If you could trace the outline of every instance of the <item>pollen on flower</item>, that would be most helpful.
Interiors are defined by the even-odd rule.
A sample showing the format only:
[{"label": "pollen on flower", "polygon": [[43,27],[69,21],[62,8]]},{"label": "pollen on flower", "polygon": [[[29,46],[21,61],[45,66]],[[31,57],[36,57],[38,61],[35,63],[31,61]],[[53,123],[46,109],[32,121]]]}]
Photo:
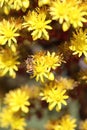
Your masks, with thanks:
[{"label": "pollen on flower", "polygon": [[54,107],[56,107],[56,111],[60,111],[62,107],[62,103],[63,105],[67,105],[66,99],[70,98],[69,97],[66,93],[66,90],[61,88],[58,86],[53,83],[55,82],[52,82],[45,84],[45,86],[42,90],[40,94],[40,95],[42,98],[42,100],[46,100],[47,103],[49,103],[49,107],[48,105],[49,110],[53,110]]},{"label": "pollen on flower", "polygon": [[29,99],[30,95],[29,97],[29,91],[28,87],[20,87],[22,88],[17,88],[19,89],[8,91],[10,92],[6,94],[5,99],[5,104],[7,104],[11,111],[16,112],[20,110],[26,113],[29,111],[28,105],[29,107],[30,104]]},{"label": "pollen on flower", "polygon": [[18,71],[18,66],[20,63],[18,60],[19,56],[17,52],[15,52],[15,55],[9,48],[3,49],[1,47],[0,56],[0,75],[1,77],[6,75],[7,74],[13,78],[17,77],[16,76],[16,72],[14,71]]},{"label": "pollen on flower", "polygon": [[24,22],[23,26],[28,28],[28,31],[32,31],[31,35],[32,35],[33,40],[42,39],[49,40],[49,35],[47,31],[47,30],[51,30],[53,28],[48,24],[52,22],[51,21],[49,18],[48,20],[46,15],[47,13],[46,8],[42,8],[42,9],[37,8],[35,11],[29,11],[26,17],[25,15],[24,18],[25,22]]},{"label": "pollen on flower", "polygon": [[83,55],[82,54],[87,57],[87,29],[83,31],[80,27],[80,29],[77,29],[76,32],[73,33],[73,37],[71,39],[70,45],[71,44],[69,48],[71,48],[69,49],[73,51],[73,55],[79,54],[78,55],[79,57]]}]

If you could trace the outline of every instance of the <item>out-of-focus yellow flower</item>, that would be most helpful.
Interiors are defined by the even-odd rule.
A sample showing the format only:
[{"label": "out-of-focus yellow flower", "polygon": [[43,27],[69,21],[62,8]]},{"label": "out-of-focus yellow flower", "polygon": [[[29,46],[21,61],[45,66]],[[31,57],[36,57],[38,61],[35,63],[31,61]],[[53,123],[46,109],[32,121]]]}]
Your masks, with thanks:
[{"label": "out-of-focus yellow flower", "polygon": [[71,117],[70,115],[66,115],[62,117],[60,121],[61,129],[62,130],[75,130],[76,126],[77,126],[76,121],[76,119]]},{"label": "out-of-focus yellow flower", "polygon": [[39,96],[40,88],[37,86],[32,86],[30,87],[29,88],[30,93],[29,91],[30,99],[37,99]]},{"label": "out-of-focus yellow flower", "polygon": [[16,22],[12,19],[8,21],[4,19],[2,19],[4,20],[0,22],[0,45],[5,45],[5,44],[9,46],[12,50],[13,51],[15,52],[16,50],[17,42],[16,37],[18,37],[19,36],[18,29]]},{"label": "out-of-focus yellow flower", "polygon": [[37,99],[39,96],[40,89],[39,86],[34,85],[36,86],[32,85],[32,86],[27,85],[23,85],[25,86],[22,86],[24,90],[25,88],[27,92],[28,90],[29,98],[32,99]]},{"label": "out-of-focus yellow flower", "polygon": [[59,20],[59,23],[63,25],[62,26],[63,31],[67,31],[69,28],[71,23],[74,27],[74,28],[78,27],[82,27],[83,26],[83,22],[86,22],[87,21],[86,17],[85,19],[84,16],[87,16],[87,11],[84,11],[87,9],[81,4],[80,0],[76,1],[78,0],[72,0],[74,1],[70,0],[54,0],[56,1],[52,1],[52,3],[50,5],[50,13],[52,17],[53,20]]},{"label": "out-of-focus yellow flower", "polygon": [[17,11],[21,9],[22,11],[26,11],[26,10],[29,6],[30,5],[30,1],[28,0],[0,0],[0,7],[2,7],[2,8],[4,12],[4,13],[8,15],[11,9],[17,10]]},{"label": "out-of-focus yellow flower", "polygon": [[[33,60],[32,58],[32,67],[33,73],[31,77],[36,77],[36,81],[42,80],[40,81],[44,82],[44,78],[46,78],[50,80],[54,80],[54,75],[51,71],[51,69],[54,70],[57,68],[55,67],[61,66],[62,62],[64,62],[62,54],[56,54],[54,51],[52,54],[49,52],[46,53],[40,52],[32,56]],[[27,62],[27,67],[28,65],[27,69],[31,67],[29,67],[30,61],[28,57]],[[28,72],[30,71],[28,70],[27,70]]]},{"label": "out-of-focus yellow flower", "polygon": [[36,10],[31,12],[30,10],[27,15],[28,16],[24,16],[25,24],[24,22],[23,26],[28,28],[28,31],[32,31],[31,36],[32,34],[33,40],[42,39],[50,40],[49,39],[49,35],[47,31],[47,30],[51,30],[53,28],[49,25],[47,24],[51,23],[51,20],[47,20],[47,16],[46,15],[47,13],[46,8],[42,8],[42,9],[37,8]]},{"label": "out-of-focus yellow flower", "polygon": [[87,119],[85,119],[85,120],[80,122],[79,129],[82,130],[87,130]]},{"label": "out-of-focus yellow flower", "polygon": [[69,96],[67,95],[66,94],[66,90],[64,89],[62,89],[54,84],[54,82],[53,84],[52,82],[47,84],[46,84],[44,89],[43,87],[41,94],[40,92],[40,96],[42,96],[42,100],[46,100],[47,104],[48,102],[49,104],[48,108],[49,106],[49,110],[52,110],[55,106],[56,108],[57,109],[55,110],[60,111],[62,107],[62,104],[67,105],[66,98],[67,100]]},{"label": "out-of-focus yellow flower", "polygon": [[10,125],[11,125],[12,130],[16,130],[14,129],[21,130],[25,130],[24,126],[25,128],[27,124],[26,125],[25,118],[21,117],[17,115],[16,114],[13,118],[13,119]]},{"label": "out-of-focus yellow flower", "polygon": [[79,29],[77,29],[76,32],[73,33],[73,37],[71,39],[71,44],[69,48],[71,48],[69,49],[73,51],[73,55],[79,54],[78,55],[79,57],[82,56],[83,53],[87,58],[87,29],[83,31],[81,28]]},{"label": "out-of-focus yellow flower", "polygon": [[46,130],[61,130],[61,127],[59,123],[60,123],[59,120],[49,120],[45,126]]},{"label": "out-of-focus yellow flower", "polygon": [[10,75],[13,79],[14,78],[16,77],[16,72],[14,71],[18,71],[18,66],[20,63],[18,60],[19,57],[17,52],[15,52],[15,55],[11,50],[7,48],[5,49],[1,49],[0,54],[0,76],[6,76],[4,75],[9,74],[9,77]]},{"label": "out-of-focus yellow flower", "polygon": [[0,126],[2,127],[6,127],[6,129],[9,125],[11,121],[12,117],[12,113],[9,109],[5,108],[0,112]]},{"label": "out-of-focus yellow flower", "polygon": [[69,48],[69,43],[67,42],[60,44],[58,47],[59,52],[63,54],[64,58],[66,61],[67,63],[67,61],[70,57],[71,56],[71,52]]},{"label": "out-of-focus yellow flower", "polygon": [[16,89],[18,90],[13,90],[12,92],[12,90],[8,93],[6,95],[5,100],[5,104],[7,104],[10,109],[14,112],[16,112],[20,110],[26,113],[29,111],[28,105],[29,107],[30,104],[29,99],[30,95],[29,97],[29,92],[28,88],[24,88],[26,87],[22,88],[24,87],[20,88]]},{"label": "out-of-focus yellow flower", "polygon": [[14,9],[18,11],[18,10],[22,9],[24,11],[28,8],[30,4],[29,0],[9,0],[8,4],[12,10],[13,9]]},{"label": "out-of-focus yellow flower", "polygon": [[87,82],[87,69],[83,70],[82,69],[79,73],[79,78],[82,82],[83,81]]},{"label": "out-of-focus yellow flower", "polygon": [[5,3],[9,1],[10,0],[0,0],[0,7],[2,7]]},{"label": "out-of-focus yellow flower", "polygon": [[1,7],[2,11],[4,11],[4,13],[8,15],[10,11],[9,5],[8,7],[9,0],[0,0],[0,9]]},{"label": "out-of-focus yellow flower", "polygon": [[58,77],[58,80],[54,80],[54,82],[53,80],[54,84],[63,89],[70,90],[74,89],[77,85],[78,83],[72,79],[70,78],[62,77]]},{"label": "out-of-focus yellow flower", "polygon": [[40,7],[44,5],[49,5],[51,0],[38,0],[38,6]]},{"label": "out-of-focus yellow flower", "polygon": [[46,130],[75,130],[76,126],[77,126],[76,123],[76,119],[71,117],[70,115],[66,115],[64,116],[60,119],[54,120],[47,122],[46,126]]},{"label": "out-of-focus yellow flower", "polygon": [[3,128],[8,128],[10,126],[12,130],[16,130],[14,129],[20,130],[24,130],[25,125],[26,127],[25,119],[24,118],[19,116],[20,115],[13,113],[9,108],[5,108],[1,111],[0,116],[0,126]]}]

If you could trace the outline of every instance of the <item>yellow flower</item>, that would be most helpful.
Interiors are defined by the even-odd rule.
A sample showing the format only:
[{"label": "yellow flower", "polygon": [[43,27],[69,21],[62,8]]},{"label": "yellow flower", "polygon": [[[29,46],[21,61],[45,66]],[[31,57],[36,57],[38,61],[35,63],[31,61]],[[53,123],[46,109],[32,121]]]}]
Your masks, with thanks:
[{"label": "yellow flower", "polygon": [[66,90],[60,88],[53,83],[52,82],[47,84],[46,84],[44,89],[43,87],[41,94],[40,92],[40,96],[42,96],[42,100],[46,100],[47,103],[49,103],[49,110],[52,110],[55,106],[57,111],[61,110],[62,106],[62,104],[67,105],[66,101],[64,100],[68,99],[68,95],[66,95]]},{"label": "yellow flower", "polygon": [[52,19],[55,20],[59,20],[59,23],[62,24],[64,20],[68,22],[69,21],[68,18],[68,13],[70,9],[71,6],[69,1],[69,3],[65,3],[68,1],[64,0],[62,1],[60,0],[55,0],[54,2],[53,0],[50,6],[50,14],[52,15]]},{"label": "yellow flower", "polygon": [[66,115],[64,116],[60,119],[53,120],[49,121],[46,125],[46,130],[75,130],[76,126],[77,126],[76,123],[76,119],[71,117],[70,115]]},{"label": "yellow flower", "polygon": [[2,128],[8,128],[10,126],[12,130],[16,130],[14,129],[20,130],[24,130],[25,125],[26,127],[25,119],[22,117],[21,117],[18,115],[14,113],[12,113],[12,112],[9,108],[5,108],[1,111],[0,116],[0,124]]},{"label": "yellow flower", "polygon": [[79,27],[83,27],[83,23],[86,22],[87,22],[87,18],[84,17],[85,15],[87,17],[87,11],[84,10],[84,6],[80,4],[81,5],[75,6],[71,9],[73,10],[70,10],[69,16],[70,22],[73,26],[75,28]]},{"label": "yellow flower", "polygon": [[60,121],[61,129],[62,130],[75,130],[76,126],[77,126],[76,123],[76,119],[71,117],[70,115],[66,115],[62,117]]},{"label": "yellow flower", "polygon": [[12,113],[9,109],[5,108],[0,112],[0,126],[3,127],[7,128],[9,125],[11,121],[12,117]]},{"label": "yellow flower", "polygon": [[[62,0],[64,1],[58,0],[53,1],[50,5],[50,14],[52,15],[52,19],[55,20],[59,20],[59,23],[64,25],[62,27],[64,31],[68,30],[68,29],[70,25],[69,19],[68,15],[70,10],[72,6],[72,4],[69,0],[67,3],[67,0]],[[66,24],[66,28],[64,27]]]},{"label": "yellow flower", "polygon": [[50,0],[38,0],[38,6],[40,7],[44,5],[49,5],[50,4]]},{"label": "yellow flower", "polygon": [[29,109],[28,107],[30,104],[28,100],[29,100],[29,92],[28,88],[25,88],[21,87],[23,88],[19,88],[16,90],[10,91],[10,92],[6,94],[5,100],[5,104],[7,104],[12,111],[15,112],[19,111],[20,110],[26,113],[30,110]]},{"label": "yellow flower", "polygon": [[43,82],[44,82],[44,77],[47,78],[48,78],[48,75],[49,71],[47,67],[46,61],[45,60],[44,55],[39,57],[39,55],[40,54],[35,54],[38,55],[38,57],[36,56],[34,56],[34,62],[33,60],[34,66],[33,78],[34,77],[36,77],[36,81],[40,80],[39,79]]},{"label": "yellow flower", "polygon": [[30,63],[29,57],[26,61],[27,61],[27,67],[28,65],[27,70],[28,68],[27,72],[30,72],[29,68],[31,69],[31,66],[33,71],[31,78],[32,77],[36,77],[36,81],[42,80],[40,81],[44,82],[44,78],[46,78],[50,80],[54,80],[54,75],[51,71],[51,69],[55,70],[57,68],[55,67],[61,66],[62,62],[64,62],[62,54],[56,54],[54,51],[52,54],[49,52],[46,53],[40,52],[32,56],[32,63],[30,67],[29,67]]},{"label": "yellow flower", "polygon": [[12,130],[18,129],[16,130],[25,130],[25,128],[24,128],[26,125],[25,119],[24,118],[17,115],[15,115],[12,120],[11,125],[10,123]]},{"label": "yellow flower", "polygon": [[5,49],[1,49],[0,54],[0,76],[5,76],[3,75],[9,74],[9,77],[10,75],[13,79],[14,77],[15,79],[16,75],[15,71],[18,71],[18,69],[17,65],[21,64],[20,63],[18,60],[19,56],[18,58],[18,54],[16,51],[15,54],[9,49],[7,48]]},{"label": "yellow flower", "polygon": [[85,119],[85,120],[80,122],[79,129],[82,130],[87,130],[87,119]]},{"label": "yellow flower", "polygon": [[33,40],[42,39],[49,40],[49,35],[47,31],[47,30],[51,30],[53,28],[49,25],[47,24],[51,23],[51,20],[47,20],[46,16],[47,18],[46,13],[46,9],[44,8],[40,9],[38,7],[36,10],[31,12],[30,10],[27,15],[28,16],[24,16],[25,24],[24,22],[23,26],[28,28],[28,31],[32,31],[31,36],[32,34]]},{"label": "yellow flower", "polygon": [[18,37],[19,36],[18,29],[16,22],[15,23],[14,19],[12,19],[8,21],[4,19],[2,19],[4,20],[0,22],[0,45],[4,45],[7,44],[14,52],[16,50],[17,42],[16,37]]},{"label": "yellow flower", "polygon": [[71,44],[69,48],[71,48],[69,49],[73,51],[73,55],[78,54],[79,57],[82,56],[83,53],[87,58],[87,30],[84,30],[84,31],[80,28],[81,29],[77,29],[76,32],[73,33],[73,37],[71,39]]},{"label": "yellow flower", "polygon": [[63,25],[62,26],[63,31],[67,31],[69,28],[71,23],[74,27],[74,28],[78,27],[82,27],[83,25],[82,21],[83,22],[86,22],[87,21],[86,17],[85,19],[84,16],[87,16],[86,6],[85,8],[82,3],[81,4],[80,0],[76,1],[78,0],[72,0],[74,1],[70,0],[57,0],[53,1],[50,5],[50,13],[52,17],[53,20],[59,20],[59,23]]}]

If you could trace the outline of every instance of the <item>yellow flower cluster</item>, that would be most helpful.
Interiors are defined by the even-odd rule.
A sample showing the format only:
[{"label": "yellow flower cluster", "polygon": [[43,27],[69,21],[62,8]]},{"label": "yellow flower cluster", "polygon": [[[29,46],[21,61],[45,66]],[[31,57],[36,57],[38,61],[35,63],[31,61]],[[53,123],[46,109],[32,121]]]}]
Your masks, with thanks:
[{"label": "yellow flower cluster", "polygon": [[79,57],[83,55],[82,54],[86,57],[87,57],[87,30],[86,28],[83,32],[82,28],[78,29],[77,28],[76,32],[73,33],[73,37],[71,39],[70,45],[71,44],[69,48],[71,48],[69,49],[73,51],[73,55],[79,54],[78,55]]},{"label": "yellow flower cluster", "polygon": [[[55,55],[57,54],[54,52],[52,52],[52,54],[48,51],[47,53],[41,52],[38,53],[32,56],[33,58],[32,64],[32,68],[33,72],[32,77],[36,77],[36,81],[42,80],[40,81],[44,82],[44,78],[46,78],[50,80],[54,80],[54,75],[51,71],[51,69],[54,70],[59,66],[61,66],[62,62],[64,62],[62,54]],[[28,68],[27,66],[27,73],[29,71],[30,67],[29,66],[30,62],[29,58],[28,57],[27,62],[29,60],[29,62],[27,64]]]},{"label": "yellow flower cluster", "polygon": [[87,119],[85,119],[85,120],[80,122],[79,129],[82,130],[87,130]]},{"label": "yellow flower cluster", "polygon": [[24,22],[23,26],[28,28],[28,31],[32,31],[31,36],[32,34],[33,40],[42,39],[49,40],[49,35],[47,31],[47,30],[51,30],[53,28],[49,25],[47,24],[51,23],[51,20],[48,19],[47,21],[47,15],[46,17],[47,13],[47,12],[46,8],[42,8],[42,9],[37,8],[35,11],[29,11],[27,15],[25,16],[24,17],[25,22]]},{"label": "yellow flower cluster", "polygon": [[[10,88],[6,89],[0,90],[1,97],[0,102],[0,127],[5,128],[3,127],[13,130],[25,130],[26,125],[28,120],[28,114],[33,115],[31,114],[36,114],[39,118],[39,115],[44,114],[39,112],[39,108],[43,112],[44,108],[42,108],[44,105],[43,99],[45,102],[45,108],[48,104],[48,108],[51,112],[54,108],[61,115],[66,110],[62,108],[66,106],[68,111],[68,104],[69,94],[72,98],[72,93],[69,93],[69,91],[74,89],[81,82],[73,80],[70,76],[87,84],[87,69],[82,68],[84,69],[80,73],[80,79],[74,75],[75,72],[78,73],[78,66],[80,66],[79,61],[80,57],[83,56],[86,63],[87,61],[87,29],[85,29],[87,25],[87,0],[0,0],[0,17],[1,15],[0,24],[0,77],[7,76],[15,78],[17,73],[19,64],[22,71],[21,75],[16,78],[18,79],[24,76],[24,83],[28,77],[23,75],[25,70],[25,63],[26,65],[26,72],[29,74],[30,78],[35,78],[36,81],[42,81],[38,83],[35,82],[36,86],[32,85],[32,87],[26,85],[10,91]],[[69,115],[65,115],[57,120],[49,121],[46,126],[46,130],[75,130],[77,125],[76,124],[76,120]],[[79,130],[87,130],[87,119],[80,123]],[[43,45],[39,45],[33,46],[29,45],[33,43],[37,43],[42,40]],[[26,52],[33,53],[32,55],[29,55],[24,64],[23,60],[28,53]],[[35,53],[40,46],[44,52],[40,51],[35,54]],[[82,91],[81,100],[84,106],[83,96],[84,90]],[[18,49],[20,51],[21,57],[20,59],[22,63],[20,66],[19,55]],[[1,82],[0,86],[3,85],[3,78],[0,78]],[[66,62],[65,61],[68,61],[66,66],[61,64]],[[4,93],[6,92],[5,98],[3,98]],[[67,77],[62,77],[63,73]],[[39,83],[43,86],[39,88]],[[81,92],[81,84],[80,86],[79,92]],[[79,55],[74,57],[74,59],[72,55]],[[75,89],[75,93],[77,94],[77,89]],[[66,34],[62,31],[67,31]],[[9,79],[5,77],[6,81]],[[15,82],[14,79],[10,80]],[[62,43],[63,40],[66,43]],[[48,46],[47,48],[47,44],[51,44]],[[50,51],[44,51],[48,49]],[[76,30],[73,32],[74,28]],[[7,86],[10,84],[8,82]],[[67,30],[70,28],[68,32]],[[28,45],[28,49],[26,48]],[[72,63],[68,63],[72,61]],[[7,93],[7,89],[9,92]],[[45,47],[44,45],[45,41]],[[58,46],[58,48],[55,47]],[[84,83],[83,88],[84,89]],[[30,109],[33,108],[33,110]]]},{"label": "yellow flower cluster", "polygon": [[11,111],[16,112],[18,112],[20,110],[26,113],[29,111],[28,105],[29,106],[30,105],[29,101],[28,101],[30,96],[29,95],[29,91],[28,87],[20,87],[22,88],[18,88],[17,90],[10,91],[10,92],[6,94],[5,100],[5,104],[7,104]]},{"label": "yellow flower cluster", "polygon": [[62,103],[63,105],[67,105],[66,99],[70,98],[69,97],[66,93],[67,92],[66,89],[65,89],[60,86],[58,86],[60,85],[55,82],[51,82],[44,85],[46,86],[43,88],[41,93],[40,94],[41,98],[42,96],[42,100],[46,100],[47,103],[49,103],[49,107],[48,105],[49,110],[53,110],[54,107],[56,107],[56,111],[60,111],[62,107]]},{"label": "yellow flower cluster", "polygon": [[4,48],[6,49],[1,48],[0,53],[0,76],[5,76],[7,74],[13,78],[17,77],[16,76],[15,70],[16,71],[18,71],[18,66],[20,63],[18,60],[19,56],[18,58],[18,53],[17,52],[13,53],[9,48]]},{"label": "yellow flower cluster", "polygon": [[20,35],[19,32],[18,33],[20,27],[19,26],[21,25],[17,24],[17,21],[12,18],[13,19],[8,20],[2,19],[4,20],[0,21],[0,45],[8,45],[9,48],[11,48],[11,50],[15,52],[17,47],[17,42],[16,37],[18,37]]},{"label": "yellow flower cluster", "polygon": [[76,119],[71,117],[70,115],[66,115],[64,116],[60,119],[51,121],[48,122],[45,127],[46,127],[46,130],[75,130],[76,126],[77,126],[76,123]]},{"label": "yellow flower cluster", "polygon": [[0,7],[2,7],[5,13],[8,14],[9,14],[10,10],[13,9],[17,11],[21,9],[23,11],[27,11],[25,10],[29,7],[30,3],[29,0],[0,0]]},{"label": "yellow flower cluster", "polygon": [[87,22],[87,18],[84,17],[87,16],[86,5],[83,6],[80,1],[81,0],[54,0],[56,1],[52,1],[52,3],[50,5],[50,13],[52,17],[53,20],[58,20],[61,25],[62,23],[62,27],[63,31],[67,31],[69,29],[70,25],[73,25],[74,28],[81,27],[83,26],[83,22]]}]

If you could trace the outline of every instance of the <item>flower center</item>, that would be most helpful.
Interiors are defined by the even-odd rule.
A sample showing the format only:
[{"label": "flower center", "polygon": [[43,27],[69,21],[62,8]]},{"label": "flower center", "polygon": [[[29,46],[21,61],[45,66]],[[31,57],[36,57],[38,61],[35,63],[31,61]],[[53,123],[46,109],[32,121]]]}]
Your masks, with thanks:
[{"label": "flower center", "polygon": [[13,33],[12,30],[6,30],[5,35],[7,38],[12,38],[13,37]]}]

